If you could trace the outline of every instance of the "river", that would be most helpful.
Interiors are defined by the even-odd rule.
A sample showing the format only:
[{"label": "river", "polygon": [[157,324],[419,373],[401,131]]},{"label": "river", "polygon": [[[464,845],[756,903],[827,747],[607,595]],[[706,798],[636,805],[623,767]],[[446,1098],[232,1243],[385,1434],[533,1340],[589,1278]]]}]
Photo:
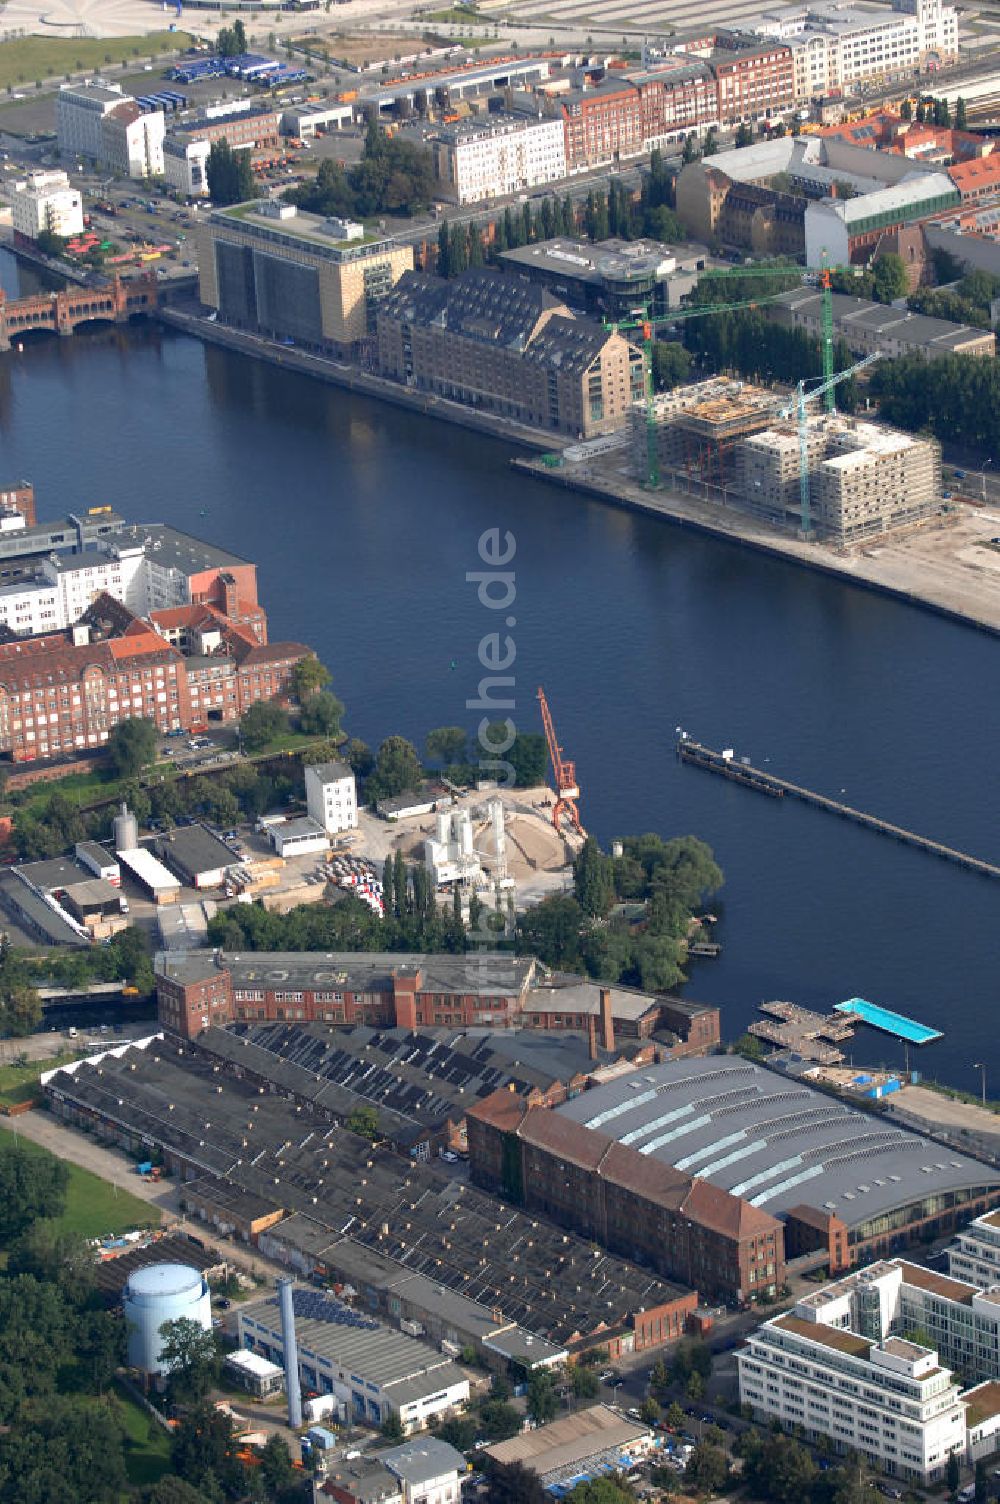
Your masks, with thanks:
[{"label": "river", "polygon": [[[973,1062],[992,1059],[1000,959],[997,885],[808,808],[767,799],[675,762],[676,726],[715,746],[732,745],[763,767],[993,861],[1000,858],[998,644],[984,635],[851,586],[559,490],[510,472],[507,446],[158,330],[111,331],[60,341],[45,338],[0,361],[0,477],[33,479],[42,517],[109,502],[130,519],[164,519],[255,559],[273,636],[309,642],[331,668],[351,732],[373,742],[394,730],[418,740],[436,724],[476,725],[478,713],[465,709],[481,675],[476,646],[498,624],[465,577],[478,568],[477,539],[493,526],[514,535],[516,724],[540,730],[535,687],[545,684],[562,746],[578,765],[584,824],[604,842],[623,832],[696,833],[712,845],[728,880],[715,904],[722,957],[693,966],[688,994],[721,1005],[728,1037],[746,1028],[762,999],[779,997],[822,1008],[859,994],[944,1030],[944,1039],[914,1053],[913,1065],[971,1090],[979,1085]],[[902,1064],[899,1045],[862,1029],[854,1053],[865,1064]]]}]

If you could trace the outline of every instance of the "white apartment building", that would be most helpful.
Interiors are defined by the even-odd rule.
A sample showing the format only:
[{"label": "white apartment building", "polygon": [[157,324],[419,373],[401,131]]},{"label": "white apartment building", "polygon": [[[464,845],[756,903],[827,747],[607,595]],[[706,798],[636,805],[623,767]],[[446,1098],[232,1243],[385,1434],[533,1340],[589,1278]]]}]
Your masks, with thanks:
[{"label": "white apartment building", "polygon": [[475,203],[522,192],[566,177],[565,133],[562,119],[532,119],[509,116],[491,116],[483,120],[467,121],[438,133],[432,142],[439,193],[460,204]]},{"label": "white apartment building", "polygon": [[755,31],[787,41],[792,51],[796,99],[806,100],[834,89],[851,90],[865,81],[897,78],[912,74],[929,61],[945,61],[958,57],[958,12],[937,0],[900,0],[891,11],[858,5],[823,3],[765,12]]},{"label": "white apartment building", "polygon": [[208,196],[207,164],[212,144],[206,139],[191,139],[166,136],[163,143],[164,174],[167,184],[190,197]]},{"label": "white apartment building", "polygon": [[380,1454],[378,1460],[399,1480],[402,1487],[403,1504],[459,1504],[461,1497],[461,1478],[468,1471],[465,1457],[447,1442],[434,1437],[421,1436]]},{"label": "white apartment building", "polygon": [[163,150],[165,120],[162,112],[143,113],[137,103],[116,84],[95,80],[83,85],[64,85],[57,96],[56,120],[59,149],[64,155],[86,157],[121,175],[136,178],[163,176],[164,171]]},{"label": "white apartment building", "polygon": [[973,1220],[967,1228],[957,1234],[954,1246],[948,1249],[949,1272],[954,1278],[979,1286],[991,1286],[1000,1283],[1000,1212],[993,1211]]},{"label": "white apartment building", "polygon": [[33,173],[23,184],[18,184],[11,203],[14,235],[35,242],[41,232],[48,231],[65,238],[70,238],[83,232],[84,226],[82,199],[79,191],[71,187],[68,176],[63,170]]},{"label": "white apartment building", "polygon": [[358,819],[355,775],[345,763],[332,761],[323,764],[307,766],[305,770],[305,784],[308,816],[329,835],[358,828]]},{"label": "white apartment building", "polygon": [[136,102],[128,100],[103,116],[101,124],[101,161],[111,172],[134,179],[162,177],[164,173],[165,116],[162,111],[143,112]]},{"label": "white apartment building", "polygon": [[19,636],[64,630],[79,620],[97,595],[105,593],[126,604],[139,615],[149,609],[146,603],[144,551],[141,546],[120,548],[101,546],[73,554],[55,555],[42,561],[35,576],[0,588],[0,621]]},{"label": "white apartment building", "polygon": [[966,1451],[966,1408],[960,1399],[957,1381],[933,1348],[889,1333],[891,1312],[903,1275],[898,1261],[876,1265],[800,1300],[791,1312],[771,1319],[749,1337],[747,1346],[737,1353],[741,1403],[749,1405],[759,1421],[777,1420],[786,1428],[801,1426],[808,1441],[828,1437],[840,1451],[853,1450],[892,1476],[927,1485],[941,1478],[953,1451],[963,1459]]}]

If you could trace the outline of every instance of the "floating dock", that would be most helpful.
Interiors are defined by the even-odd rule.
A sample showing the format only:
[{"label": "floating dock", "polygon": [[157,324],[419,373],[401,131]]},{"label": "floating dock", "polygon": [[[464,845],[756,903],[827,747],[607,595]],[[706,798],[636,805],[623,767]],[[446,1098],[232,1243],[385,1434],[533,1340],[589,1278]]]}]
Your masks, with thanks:
[{"label": "floating dock", "polygon": [[943,1037],[942,1033],[905,1016],[859,998],[854,998],[835,1005],[835,1012],[855,1017],[860,1021],[914,1045],[922,1045]]},{"label": "floating dock", "polygon": [[682,738],[677,743],[677,754],[681,760],[722,776],[774,798],[792,797],[961,867],[987,877],[1000,878],[1000,866],[943,844],[865,812],[734,759],[733,755],[716,751],[689,739]]}]

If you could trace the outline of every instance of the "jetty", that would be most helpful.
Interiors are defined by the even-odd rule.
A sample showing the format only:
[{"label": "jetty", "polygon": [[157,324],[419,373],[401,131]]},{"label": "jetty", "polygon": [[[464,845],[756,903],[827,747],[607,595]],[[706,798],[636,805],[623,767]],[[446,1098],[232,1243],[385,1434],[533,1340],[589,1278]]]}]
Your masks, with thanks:
[{"label": "jetty", "polygon": [[681,761],[704,769],[774,798],[793,798],[954,864],[987,877],[1000,878],[1000,866],[917,833],[835,799],[764,771],[736,758],[731,751],[716,751],[686,737],[681,737],[676,744],[677,754]]}]

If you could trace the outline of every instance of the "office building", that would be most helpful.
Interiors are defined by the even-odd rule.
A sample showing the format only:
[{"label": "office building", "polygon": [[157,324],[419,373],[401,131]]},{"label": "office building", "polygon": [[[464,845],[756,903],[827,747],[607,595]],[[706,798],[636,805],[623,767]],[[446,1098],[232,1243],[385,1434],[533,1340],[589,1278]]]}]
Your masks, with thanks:
[{"label": "office building", "polygon": [[966,1410],[960,1398],[958,1381],[932,1348],[903,1338],[836,1324],[816,1313],[807,1300],[799,1302],[790,1314],[774,1317],[751,1335],[737,1355],[741,1403],[750,1407],[759,1422],[801,1428],[807,1441],[829,1440],[837,1451],[856,1453],[891,1477],[927,1487],[943,1479],[951,1453],[964,1460],[966,1448]]},{"label": "office building", "polygon": [[458,1504],[461,1497],[461,1480],[467,1472],[468,1465],[465,1456],[449,1443],[434,1437],[419,1437],[379,1454],[379,1462],[400,1481],[403,1504]]},{"label": "office building", "polygon": [[[303,1389],[336,1396],[354,1422],[379,1427],[393,1414],[398,1416],[405,1434],[424,1429],[430,1420],[462,1407],[470,1398],[469,1378],[451,1358],[401,1332],[392,1330],[334,1298],[311,1289],[296,1288],[293,1293],[300,1376]],[[238,1345],[275,1363],[284,1364],[284,1340],[276,1296],[238,1307]]]},{"label": "office building", "polygon": [[614,165],[639,155],[644,151],[643,120],[639,89],[626,79],[607,77],[599,83],[573,88],[559,94],[558,102],[563,115],[566,171],[572,173],[604,165]]},{"label": "office building", "polygon": [[821,3],[785,7],[766,12],[753,28],[760,34],[788,42],[794,62],[796,100],[803,100],[837,91],[858,92],[858,86],[869,81],[885,82],[911,78],[930,61],[939,66],[958,57],[958,23],[956,10],[938,0],[908,0],[887,10],[866,5],[827,4]]},{"label": "office building", "polygon": [[218,311],[219,320],[234,327],[325,353],[346,354],[375,331],[376,312],[404,273],[413,267],[413,247],[366,235],[361,226],[298,211],[288,204],[264,201],[214,211],[200,230],[200,295],[203,303]]},{"label": "office building", "polygon": [[307,765],[305,769],[305,786],[308,816],[328,835],[335,835],[358,827],[356,780],[354,774],[345,763],[332,761],[318,765]]},{"label": "office building", "polygon": [[84,227],[81,192],[71,187],[67,174],[59,170],[32,173],[23,184],[16,185],[11,201],[12,226],[16,243],[35,244],[43,231],[67,239],[83,233]]},{"label": "office building", "polygon": [[637,306],[659,316],[678,306],[697,284],[699,274],[710,263],[707,246],[690,243],[673,246],[650,240],[625,241],[614,239],[590,244],[561,236],[501,252],[500,265],[548,290],[554,298],[594,319],[632,319]]},{"label": "office building", "polygon": [[514,195],[566,177],[565,135],[562,119],[491,114],[462,121],[434,132],[428,143],[433,154],[438,193],[443,197],[461,205]]},{"label": "office building", "polygon": [[[1000,1285],[1000,1213],[990,1212],[974,1220],[957,1233],[955,1242],[947,1251],[950,1274],[957,1279],[976,1285],[985,1286]],[[1000,1365],[996,1371],[1000,1377]]]},{"label": "office building", "polygon": [[211,149],[211,143],[203,138],[190,138],[169,134],[164,141],[164,175],[168,185],[187,197],[207,197],[209,192],[208,186],[207,165]]},{"label": "office building", "polygon": [[85,157],[116,173],[133,178],[162,177],[164,170],[163,149],[165,118],[162,111],[144,112],[133,98],[115,84],[95,80],[84,85],[68,84],[61,87],[57,96],[56,117],[59,150],[66,157]]},{"label": "office building", "polygon": [[627,423],[632,402],[643,396],[642,352],[616,333],[574,315],[544,290],[518,277],[477,268],[449,281],[410,272],[378,310],[378,373],[408,386],[502,416],[536,429],[551,429],[583,438],[612,432]]},{"label": "office building", "polygon": [[628,78],[639,92],[642,136],[645,149],[651,150],[682,142],[689,134],[704,135],[709,128],[719,124],[719,93],[717,79],[708,63],[691,57],[674,56],[646,72],[629,72]]},{"label": "office building", "polygon": [[[824,1251],[833,1271],[901,1247],[926,1233],[952,1231],[960,1217],[985,1210],[1000,1197],[1000,1176],[974,1161],[938,1149],[917,1135],[890,1126],[750,1062],[714,1058],[671,1061],[619,1077],[553,1108],[530,1108],[509,1092],[498,1092],[470,1109],[467,1119],[471,1171],[475,1182],[611,1248],[643,1255],[662,1275],[696,1285],[705,1295],[743,1302],[773,1295],[783,1282],[786,1257]],[[773,1145],[780,1132],[780,1159]]]}]

